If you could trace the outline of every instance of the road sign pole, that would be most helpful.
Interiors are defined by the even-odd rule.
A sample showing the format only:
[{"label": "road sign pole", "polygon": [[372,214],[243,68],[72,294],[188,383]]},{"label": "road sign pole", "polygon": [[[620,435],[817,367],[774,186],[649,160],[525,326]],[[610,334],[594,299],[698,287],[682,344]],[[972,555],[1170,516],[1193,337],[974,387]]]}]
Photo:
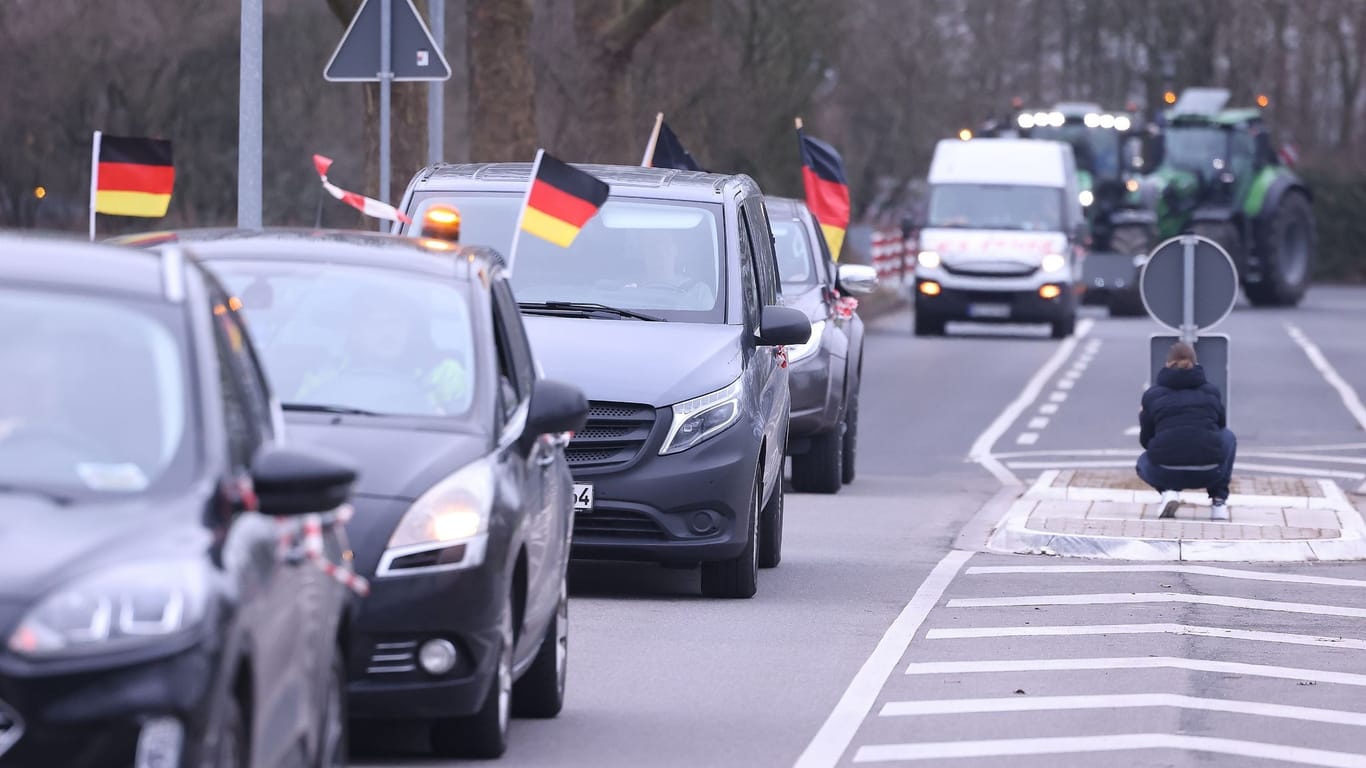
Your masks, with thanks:
[{"label": "road sign pole", "polygon": [[[428,117],[427,124],[428,146],[428,164],[442,163],[444,156],[444,81],[437,80],[429,83],[428,90]],[[445,0],[429,0],[429,11],[431,23],[431,34],[438,51],[444,52],[445,40],[444,28],[445,14]]]},{"label": "road sign pole", "polygon": [[[390,196],[390,127],[391,93],[393,73],[392,62],[392,0],[381,0],[380,41],[380,70],[378,74],[380,82],[379,175],[379,191],[377,198],[388,203]],[[382,231],[389,225],[382,220],[378,228]]]},{"label": "road sign pole", "polygon": [[1192,345],[1196,342],[1198,329],[1195,320],[1195,249],[1198,241],[1195,235],[1184,235],[1181,241],[1183,248],[1183,316],[1181,331],[1181,340]]},{"label": "road sign pole", "polygon": [[242,228],[260,228],[262,224],[262,98],[263,0],[241,0],[239,86],[238,206],[237,225]]}]

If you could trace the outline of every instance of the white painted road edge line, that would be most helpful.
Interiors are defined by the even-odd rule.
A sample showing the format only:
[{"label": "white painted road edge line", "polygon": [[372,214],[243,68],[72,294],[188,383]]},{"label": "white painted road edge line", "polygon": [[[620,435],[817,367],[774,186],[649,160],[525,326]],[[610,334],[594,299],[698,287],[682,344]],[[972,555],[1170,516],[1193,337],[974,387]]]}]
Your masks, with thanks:
[{"label": "white painted road edge line", "polygon": [[[1329,477],[1356,480],[1366,478],[1366,473],[1349,471],[1284,465],[1273,465],[1245,462],[1235,459],[1235,468],[1240,470],[1317,477]],[[1052,461],[1022,461],[1010,459],[1005,464],[1011,469],[1074,468],[1128,468],[1133,466],[1133,461],[1119,460],[1068,460],[1064,459]]]},{"label": "white painted road edge line", "polygon": [[1180,657],[1146,657],[1106,657],[1096,658],[979,660],[946,662],[914,662],[909,664],[904,675],[962,674],[1020,672],[1172,669],[1228,675],[1247,676],[1366,687],[1366,674],[1340,672]]},{"label": "white painted road edge line", "polygon": [[1366,713],[1287,705],[1244,700],[1218,699],[1166,693],[1120,694],[973,698],[965,699],[936,699],[916,701],[896,701],[885,703],[879,717],[887,717],[1073,710],[1120,709],[1163,707],[1308,721],[1362,727],[1366,727]]},{"label": "white painted road edge line", "polygon": [[968,598],[949,600],[946,608],[1061,606],[1176,603],[1225,607],[1247,610],[1271,611],[1352,618],[1366,618],[1366,608],[1361,608],[1255,599],[1228,596],[1163,592],[1159,593],[1110,593],[1020,596],[991,598]]},{"label": "white painted road edge line", "polygon": [[1336,390],[1342,400],[1345,407],[1362,429],[1366,429],[1366,409],[1356,392],[1339,374],[1322,353],[1318,346],[1313,342],[1294,324],[1287,323],[1285,327],[1288,334],[1302,349],[1315,369],[1322,375],[1326,382]]},{"label": "white painted road edge line", "polygon": [[933,569],[888,629],[852,681],[823,725],[794,764],[794,768],[823,768],[837,764],[865,719],[871,711],[880,691],[896,668],[916,634],[951,582],[974,553],[961,550],[951,550]]},{"label": "white painted road edge line", "polygon": [[1224,754],[1333,768],[1361,768],[1366,758],[1358,754],[1224,738],[1157,733],[1138,733],[1082,737],[1048,737],[876,745],[861,747],[853,758],[856,763],[1016,756],[1021,755],[1066,754],[1165,749]]},{"label": "white painted road edge line", "polygon": [[1264,642],[1356,650],[1366,650],[1366,640],[1360,639],[1246,630],[1216,627],[1190,626],[1177,623],[1154,623],[1148,624],[1020,626],[933,629],[926,634],[927,640],[954,639],[983,639],[988,638],[1105,635],[1168,634]]},{"label": "white painted road edge line", "polygon": [[1081,339],[1089,333],[1094,324],[1094,319],[1085,318],[1077,324],[1074,335],[1064,340],[1027,383],[1020,393],[975,440],[970,450],[968,458],[984,467],[1004,485],[1021,485],[1018,477],[993,456],[992,449],[995,444],[1018,418],[1039,396],[1045,384],[1063,364],[1072,353]]},{"label": "white painted road edge line", "polygon": [[1366,580],[1361,580],[1291,574],[1261,572],[1211,566],[1172,564],[1168,565],[1068,565],[976,566],[967,568],[964,573],[969,575],[1076,574],[1111,573],[1179,573],[1226,578],[1271,582],[1366,588]]}]

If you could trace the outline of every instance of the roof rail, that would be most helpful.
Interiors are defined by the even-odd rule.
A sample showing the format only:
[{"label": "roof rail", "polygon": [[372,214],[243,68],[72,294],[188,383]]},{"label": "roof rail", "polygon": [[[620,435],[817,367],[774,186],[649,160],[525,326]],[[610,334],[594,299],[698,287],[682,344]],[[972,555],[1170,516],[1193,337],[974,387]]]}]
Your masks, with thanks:
[{"label": "roof rail", "polygon": [[167,300],[173,303],[182,303],[185,298],[185,286],[184,253],[179,245],[171,245],[160,250],[160,262],[163,294]]}]

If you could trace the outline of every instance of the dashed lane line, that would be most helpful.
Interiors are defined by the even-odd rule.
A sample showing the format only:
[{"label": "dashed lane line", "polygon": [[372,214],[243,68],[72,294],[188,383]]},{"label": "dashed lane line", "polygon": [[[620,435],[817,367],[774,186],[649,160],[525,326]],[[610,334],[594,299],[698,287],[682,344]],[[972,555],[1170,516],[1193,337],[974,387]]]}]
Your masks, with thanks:
[{"label": "dashed lane line", "polygon": [[875,745],[860,748],[853,759],[855,763],[997,757],[1032,755],[1094,753],[1167,749],[1221,754],[1335,768],[1362,768],[1363,755],[1349,753],[1225,738],[1155,733],[1138,733],[1083,737],[1039,737],[1033,738]]},{"label": "dashed lane line", "polygon": [[1036,443],[1039,438],[1039,434],[1036,432],[1026,432],[1020,434],[1017,438],[1016,442],[1020,445],[1032,445]]},{"label": "dashed lane line", "polygon": [[1041,417],[1032,418],[1028,423],[1028,429],[1035,430],[1046,428],[1050,420],[1048,417]]},{"label": "dashed lane line", "polygon": [[932,629],[925,634],[927,640],[956,639],[977,639],[1011,637],[1041,637],[1058,636],[1166,634],[1192,636],[1356,650],[1366,650],[1366,640],[1346,638],[1188,625],[1176,623],[1152,623],[1146,624],[1028,626],[1012,626]]},{"label": "dashed lane line", "polygon": [[895,701],[886,703],[878,715],[888,717],[1074,710],[1104,710],[1164,707],[1307,721],[1330,724],[1366,727],[1366,713],[1240,700],[1222,699],[1163,693],[1119,694],[972,698],[966,699],[935,699],[920,701]]},{"label": "dashed lane line", "polygon": [[1007,575],[1046,574],[1051,576],[1061,574],[1132,573],[1177,573],[1244,580],[1340,587],[1366,588],[1366,580],[1244,570],[1212,566],[1174,564],[1054,565],[983,566],[968,567],[964,575]]},{"label": "dashed lane line", "polygon": [[1070,606],[1171,603],[1225,607],[1246,610],[1270,611],[1350,618],[1366,618],[1366,608],[1360,608],[1235,597],[1222,595],[1171,593],[1104,593],[1049,595],[1036,595],[983,598],[964,598],[948,600],[946,608],[990,608],[1044,606]]},{"label": "dashed lane line", "polygon": [[1256,664],[1180,657],[1153,657],[1145,656],[1053,659],[997,659],[962,661],[913,662],[904,670],[906,675],[945,675],[1029,672],[1171,669],[1224,675],[1247,676],[1308,682],[1366,687],[1366,674]]}]

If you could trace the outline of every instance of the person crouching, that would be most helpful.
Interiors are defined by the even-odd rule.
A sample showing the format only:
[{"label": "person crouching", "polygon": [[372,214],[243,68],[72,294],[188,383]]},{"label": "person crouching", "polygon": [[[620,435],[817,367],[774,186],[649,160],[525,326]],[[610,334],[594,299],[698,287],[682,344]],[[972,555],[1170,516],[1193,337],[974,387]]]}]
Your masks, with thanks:
[{"label": "person crouching", "polygon": [[1136,469],[1138,476],[1162,494],[1162,517],[1172,517],[1180,504],[1178,491],[1205,488],[1211,500],[1211,519],[1229,520],[1227,502],[1236,450],[1236,438],[1226,425],[1226,412],[1219,390],[1208,381],[1191,345],[1179,341],[1171,347],[1164,368],[1159,371],[1156,383],[1143,394],[1140,413],[1140,442],[1145,451],[1138,458]]}]

